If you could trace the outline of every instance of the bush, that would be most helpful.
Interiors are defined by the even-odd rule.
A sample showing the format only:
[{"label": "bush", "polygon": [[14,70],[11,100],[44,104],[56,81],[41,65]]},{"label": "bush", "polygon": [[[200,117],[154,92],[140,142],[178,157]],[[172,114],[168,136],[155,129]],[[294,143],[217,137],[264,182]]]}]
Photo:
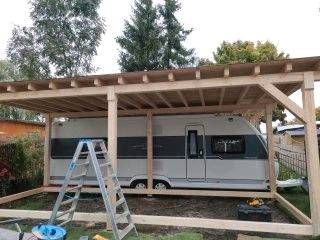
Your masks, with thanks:
[{"label": "bush", "polygon": [[4,166],[8,166],[10,173],[10,175],[1,179],[0,180],[1,195],[5,195],[23,191],[32,188],[40,186],[42,184],[43,172],[43,139],[36,133],[31,133],[18,138],[11,139],[9,142],[0,145],[0,151],[1,155],[0,160]]}]

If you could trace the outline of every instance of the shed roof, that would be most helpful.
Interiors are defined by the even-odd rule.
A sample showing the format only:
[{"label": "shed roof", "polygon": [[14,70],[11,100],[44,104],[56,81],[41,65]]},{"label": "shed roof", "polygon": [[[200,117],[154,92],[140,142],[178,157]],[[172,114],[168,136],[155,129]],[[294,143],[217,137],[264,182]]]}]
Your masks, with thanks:
[{"label": "shed roof", "polygon": [[123,114],[128,113],[142,114],[149,110],[153,110],[160,114],[183,112],[187,111],[192,112],[233,112],[237,109],[246,111],[250,109],[261,110],[260,104],[273,103],[272,97],[261,89],[258,84],[272,83],[282,92],[286,95],[290,95],[300,88],[304,72],[314,71],[316,80],[320,80],[320,74],[319,69],[320,57],[309,57],[256,63],[205,66],[201,67],[154,71],[149,71],[82,76],[67,78],[58,78],[43,80],[4,82],[0,82],[0,103],[38,112],[62,114],[66,113],[89,112],[93,113],[107,111],[107,93],[111,88],[119,94],[118,108]]}]

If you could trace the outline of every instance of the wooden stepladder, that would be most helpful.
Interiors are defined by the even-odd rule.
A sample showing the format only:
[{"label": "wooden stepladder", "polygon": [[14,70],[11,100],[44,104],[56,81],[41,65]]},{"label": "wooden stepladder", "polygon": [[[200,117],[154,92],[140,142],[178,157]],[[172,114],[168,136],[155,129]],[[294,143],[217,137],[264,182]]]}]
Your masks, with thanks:
[{"label": "wooden stepladder", "polygon": [[[59,225],[60,226],[64,226],[71,221],[72,221],[80,195],[82,189],[84,185],[87,174],[91,163],[95,172],[106,210],[107,216],[111,223],[114,237],[117,240],[123,239],[131,233],[134,233],[138,238],[138,234],[134,224],[126,201],[116,174],[113,169],[105,144],[103,140],[97,139],[99,140],[80,140],[72,160],[69,165],[64,182],[62,186],[53,209],[52,214],[49,220],[49,224],[56,224],[57,221],[61,221],[62,217],[67,215]],[[58,212],[60,206],[71,205],[71,206],[67,211]],[[126,219],[126,224],[124,228],[120,229],[118,225],[122,219]],[[64,200],[66,193],[75,192],[74,197]],[[110,194],[116,193],[118,200],[114,203],[111,199]],[[106,187],[105,181],[112,182],[110,189]],[[71,181],[79,183],[77,185],[69,186]],[[119,210],[119,214],[115,213]]]}]

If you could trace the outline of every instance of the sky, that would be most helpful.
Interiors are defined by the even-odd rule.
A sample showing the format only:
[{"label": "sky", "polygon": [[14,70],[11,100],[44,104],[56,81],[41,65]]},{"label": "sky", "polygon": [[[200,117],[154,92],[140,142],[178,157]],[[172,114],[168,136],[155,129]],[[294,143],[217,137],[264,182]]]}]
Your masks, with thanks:
[{"label": "sky", "polygon": [[[198,57],[214,58],[212,53],[222,41],[234,41],[238,40],[263,41],[269,40],[275,44],[279,50],[290,54],[291,58],[316,56],[320,56],[320,0],[230,0],[182,0],[182,10],[178,13],[178,17],[185,27],[194,29],[184,45],[190,48],[195,48]],[[106,32],[98,49],[98,54],[94,61],[99,73],[110,73],[119,72],[119,67],[117,63],[119,47],[114,39],[122,33],[125,19],[130,19],[131,10],[134,0],[103,0],[99,12],[105,20]],[[27,0],[2,0],[0,11],[0,60],[6,57],[7,42],[11,35],[12,28],[16,25],[27,26],[31,24],[29,16],[30,8]],[[315,100],[316,106],[320,106],[320,81],[315,85]],[[289,97],[302,106],[301,93],[297,92]],[[162,0],[154,0],[157,5]],[[289,115],[290,120],[293,115]]]}]

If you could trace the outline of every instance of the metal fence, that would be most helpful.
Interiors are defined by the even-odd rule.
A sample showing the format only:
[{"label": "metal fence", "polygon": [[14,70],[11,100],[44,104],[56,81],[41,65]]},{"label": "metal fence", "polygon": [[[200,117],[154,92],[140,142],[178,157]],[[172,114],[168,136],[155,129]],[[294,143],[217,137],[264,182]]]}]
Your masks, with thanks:
[{"label": "metal fence", "polygon": [[290,146],[281,144],[277,144],[276,146],[275,144],[275,152],[276,156],[278,159],[279,163],[283,165],[289,169],[302,176],[307,176],[307,168],[305,151],[293,146]]}]

